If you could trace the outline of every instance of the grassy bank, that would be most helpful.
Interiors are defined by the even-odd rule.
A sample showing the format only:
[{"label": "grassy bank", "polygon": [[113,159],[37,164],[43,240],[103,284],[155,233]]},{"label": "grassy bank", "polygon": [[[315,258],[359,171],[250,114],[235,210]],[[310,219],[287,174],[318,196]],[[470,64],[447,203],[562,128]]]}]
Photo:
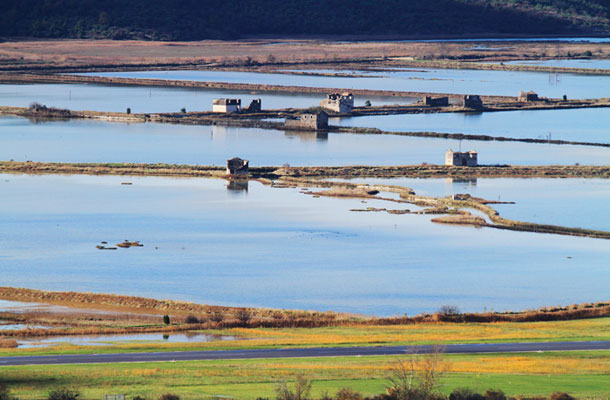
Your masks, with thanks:
[{"label": "grassy bank", "polygon": [[[273,398],[275,383],[282,380],[293,381],[296,375],[301,374],[313,380],[313,395],[318,397],[327,391],[331,394],[344,387],[349,387],[366,395],[380,394],[385,391],[396,357],[341,357],[327,358],[280,359],[119,364],[48,366],[0,367],[0,381],[9,385],[21,399],[43,398],[49,389],[64,386],[73,386],[81,389],[85,398],[100,398],[105,394],[118,393],[156,398],[164,392],[178,393],[188,399],[211,395],[226,395],[242,399]],[[457,387],[470,387],[476,390],[484,390],[490,387],[500,389],[510,395],[548,395],[554,391],[565,391],[581,397],[587,396],[605,398],[610,392],[610,381],[606,378],[610,372],[610,352],[574,352],[568,353],[465,355],[444,355],[448,370],[441,382],[441,392],[448,393]]]}]

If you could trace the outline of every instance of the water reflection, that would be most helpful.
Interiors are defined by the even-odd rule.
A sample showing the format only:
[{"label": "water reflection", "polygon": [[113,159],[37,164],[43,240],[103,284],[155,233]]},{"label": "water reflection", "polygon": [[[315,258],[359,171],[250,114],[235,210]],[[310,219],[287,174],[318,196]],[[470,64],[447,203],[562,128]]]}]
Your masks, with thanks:
[{"label": "water reflection", "polygon": [[[551,74],[561,79],[549,80],[549,74],[538,72],[482,70],[414,68],[403,68],[376,72],[354,71],[359,77],[300,75],[230,71],[140,71],[93,73],[87,75],[134,78],[143,78],[261,84],[310,87],[380,90],[443,93],[517,96],[520,90],[533,90],[544,97],[559,98],[565,94],[570,98],[593,98],[606,97],[608,84],[610,77],[574,74]],[[333,72],[344,73],[343,69],[324,72]],[[366,100],[357,95],[356,102]],[[405,99],[393,100],[398,104]]]},{"label": "water reflection", "polygon": [[235,194],[240,194],[247,193],[249,181],[246,179],[240,180],[232,179],[227,181],[227,190],[234,193]]},{"label": "water reflection", "polygon": [[284,136],[288,138],[298,138],[302,141],[328,141],[328,132],[316,131],[299,131],[289,130],[284,132]]},{"label": "water reflection", "polygon": [[[206,304],[345,311],[381,315],[432,312],[444,304],[455,304],[465,311],[488,309],[519,309],[548,305],[577,303],[607,299],[608,292],[610,248],[603,240],[431,224],[429,216],[349,211],[368,207],[400,209],[404,206],[370,199],[363,205],[359,199],[316,198],[302,194],[299,189],[274,188],[250,181],[247,196],[232,196],[223,180],[209,179],[130,178],[133,186],[121,186],[125,178],[108,176],[0,175],[0,242],[2,246],[2,271],[0,285],[53,290],[104,292],[158,298],[168,298]],[[539,218],[563,222],[572,217],[582,220],[587,215],[599,225],[607,207],[607,182],[589,186],[588,180],[558,180],[566,183],[559,192],[542,180],[526,186],[518,182],[499,191],[487,189],[478,178],[475,195],[516,201],[500,214],[510,217],[539,214]],[[94,246],[102,237],[115,242],[133,237],[147,244],[142,248],[100,252]],[[427,182],[421,180],[405,184],[422,195]],[[445,179],[437,179],[432,185],[435,191],[445,191]],[[526,211],[527,215],[509,215],[509,207]],[[562,202],[564,192],[573,194]]]},{"label": "water reflection", "polygon": [[[199,126],[145,123],[129,124],[82,120],[44,123],[36,126],[26,119],[17,117],[0,117],[0,160],[59,162],[114,162],[159,163],[226,166],[226,160],[238,155],[250,161],[252,166],[277,166],[288,164],[295,166],[386,165],[398,165],[427,163],[434,164],[444,163],[445,153],[448,148],[459,148],[460,140],[410,137],[391,135],[324,133],[317,134],[312,132],[299,133],[257,129],[215,126]],[[463,149],[477,149],[480,164],[541,165],[558,164],[606,165],[610,157],[610,148],[464,140],[461,144]],[[411,128],[408,124],[401,129]]]}]

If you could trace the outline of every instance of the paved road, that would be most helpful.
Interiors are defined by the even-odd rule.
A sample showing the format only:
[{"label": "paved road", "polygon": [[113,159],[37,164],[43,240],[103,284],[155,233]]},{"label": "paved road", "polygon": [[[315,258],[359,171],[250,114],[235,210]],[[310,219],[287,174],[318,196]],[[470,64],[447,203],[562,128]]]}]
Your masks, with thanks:
[{"label": "paved road", "polygon": [[[206,360],[251,359],[278,358],[315,357],[359,356],[388,355],[400,355],[416,353],[426,353],[434,350],[433,346],[379,346],[375,347],[343,347],[321,348],[267,349],[216,351],[162,352],[138,353],[98,354],[0,357],[0,366],[29,365],[71,364],[104,363],[173,361]],[[593,341],[591,342],[557,342],[535,343],[501,343],[479,344],[451,344],[443,347],[443,352],[457,354],[483,353],[524,352],[551,351],[600,350],[610,350],[610,341]]]}]

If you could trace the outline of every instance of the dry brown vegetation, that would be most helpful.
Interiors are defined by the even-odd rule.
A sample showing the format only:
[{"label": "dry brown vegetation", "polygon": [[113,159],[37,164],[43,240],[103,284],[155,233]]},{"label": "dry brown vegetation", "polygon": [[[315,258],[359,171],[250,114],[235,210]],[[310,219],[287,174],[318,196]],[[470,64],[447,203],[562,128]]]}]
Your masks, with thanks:
[{"label": "dry brown vegetation", "polygon": [[[563,307],[544,308],[520,312],[452,313],[439,312],[434,314],[423,314],[412,317],[394,317],[384,318],[364,317],[338,313],[225,307],[204,305],[192,303],[107,294],[67,292],[52,292],[20,288],[0,287],[0,299],[44,303],[73,307],[73,312],[29,312],[17,314],[7,313],[0,315],[0,320],[10,320],[14,323],[24,323],[48,326],[49,329],[25,329],[1,332],[7,347],[12,344],[12,337],[38,337],[79,335],[166,332],[242,327],[254,328],[267,327],[302,327],[306,328],[336,326],[398,325],[421,323],[454,322],[522,322],[566,320],[593,318],[610,315],[610,302],[588,303]],[[161,317],[165,314],[171,315],[172,324],[164,326]],[[89,310],[103,310],[103,313],[93,313]]]},{"label": "dry brown vegetation", "polygon": [[383,61],[398,57],[395,63],[413,58],[422,59],[501,60],[525,58],[553,58],[586,56],[590,52],[594,57],[605,58],[610,54],[610,46],[603,43],[551,43],[547,42],[507,43],[492,51],[469,44],[458,43],[394,42],[338,42],[322,40],[263,39],[262,40],[175,42],[91,40],[66,40],[8,41],[0,44],[0,62],[5,69],[60,68],[123,68],[128,67],[153,68],[192,68],[230,66],[245,66],[248,62],[253,69],[264,63],[273,67],[279,64],[297,64],[317,62],[333,63]]}]

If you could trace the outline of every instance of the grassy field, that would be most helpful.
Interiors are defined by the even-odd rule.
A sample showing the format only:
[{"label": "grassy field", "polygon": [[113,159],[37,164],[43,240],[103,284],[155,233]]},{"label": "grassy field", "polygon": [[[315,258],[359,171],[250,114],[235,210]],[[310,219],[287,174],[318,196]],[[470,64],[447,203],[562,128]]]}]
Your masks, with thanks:
[{"label": "grassy field", "polygon": [[384,326],[356,326],[313,328],[237,328],[222,330],[204,331],[208,333],[236,336],[243,340],[167,344],[151,343],[125,343],[107,347],[93,346],[88,347],[63,345],[58,347],[37,349],[0,349],[0,356],[47,354],[128,352],[149,351],[222,350],[253,348],[348,346],[375,345],[409,345],[434,344],[510,342],[610,340],[610,317],[582,320],[520,323],[467,323],[463,324],[449,323],[396,325]]},{"label": "grassy field", "polygon": [[[105,394],[143,395],[153,399],[166,392],[176,393],[188,398],[198,398],[208,395],[225,395],[246,399],[274,396],[273,390],[277,382],[285,380],[291,383],[299,373],[313,380],[313,394],[318,396],[327,391],[331,395],[341,388],[348,387],[370,396],[384,392],[397,357],[351,357],[216,361],[53,366],[0,367],[0,383],[7,383],[16,395],[24,399],[42,398],[52,388],[66,386],[79,387],[85,398],[99,398]],[[441,392],[448,393],[456,387],[467,387],[482,391],[490,387],[502,389],[508,394],[548,395],[554,391],[564,391],[583,397],[608,398],[610,394],[610,352],[565,352],[481,355],[443,355],[448,369],[441,383]]]}]

